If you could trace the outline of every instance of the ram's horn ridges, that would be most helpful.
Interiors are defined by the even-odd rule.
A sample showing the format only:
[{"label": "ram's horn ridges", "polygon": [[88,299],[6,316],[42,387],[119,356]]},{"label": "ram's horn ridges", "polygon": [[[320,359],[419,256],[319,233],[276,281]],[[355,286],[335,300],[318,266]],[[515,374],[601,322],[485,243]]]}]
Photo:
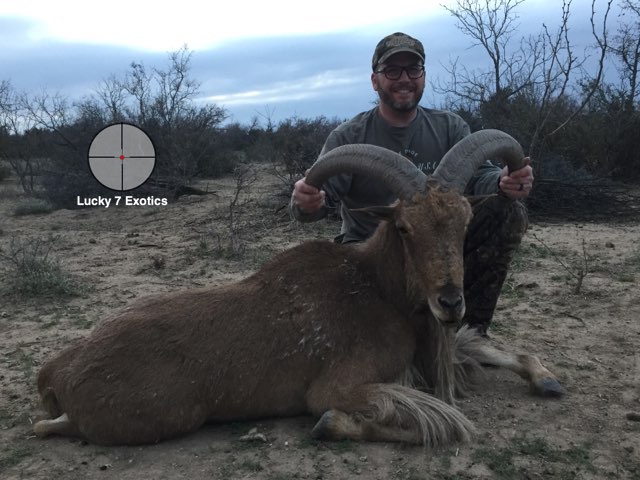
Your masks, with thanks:
[{"label": "ram's horn ridges", "polygon": [[487,160],[499,160],[508,166],[509,171],[517,170],[523,166],[524,153],[519,143],[512,137],[506,133],[499,130],[488,129],[476,132],[464,138],[453,147],[443,158],[433,174],[433,178],[442,185],[453,188],[462,193],[478,168]]},{"label": "ram's horn ridges", "polygon": [[319,157],[306,176],[306,183],[319,188],[332,176],[344,173],[353,173],[361,175],[368,175],[378,179],[382,182],[401,199],[410,201],[416,193],[424,193],[426,189],[426,175],[407,159],[401,155],[385,148],[367,144],[351,144],[338,147]]}]

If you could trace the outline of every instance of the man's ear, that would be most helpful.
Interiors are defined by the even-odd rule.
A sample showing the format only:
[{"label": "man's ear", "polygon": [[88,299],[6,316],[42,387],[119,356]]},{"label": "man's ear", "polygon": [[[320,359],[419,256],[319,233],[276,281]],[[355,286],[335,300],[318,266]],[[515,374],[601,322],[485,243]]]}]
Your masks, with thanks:
[{"label": "man's ear", "polygon": [[351,212],[359,212],[368,214],[375,218],[388,221],[394,218],[394,215],[396,210],[395,206],[375,206],[367,207],[356,209],[350,209]]}]

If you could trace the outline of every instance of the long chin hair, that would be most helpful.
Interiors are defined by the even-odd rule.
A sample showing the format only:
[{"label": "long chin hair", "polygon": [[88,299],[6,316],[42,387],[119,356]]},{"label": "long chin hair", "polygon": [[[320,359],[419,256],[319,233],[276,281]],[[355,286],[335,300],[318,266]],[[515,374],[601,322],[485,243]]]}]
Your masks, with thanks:
[{"label": "long chin hair", "polygon": [[418,337],[418,341],[413,364],[405,373],[401,381],[405,385],[432,393],[437,398],[450,405],[455,405],[455,398],[464,396],[471,386],[482,377],[482,367],[473,357],[473,351],[475,346],[481,339],[477,332],[464,326],[457,332],[443,326],[430,314]]}]

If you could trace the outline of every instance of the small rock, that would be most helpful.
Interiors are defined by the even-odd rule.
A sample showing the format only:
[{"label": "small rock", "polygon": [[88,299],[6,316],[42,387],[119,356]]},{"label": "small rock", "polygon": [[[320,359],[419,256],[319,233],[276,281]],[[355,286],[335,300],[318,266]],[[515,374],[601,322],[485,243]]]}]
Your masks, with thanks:
[{"label": "small rock", "polygon": [[605,247],[607,248],[611,248],[614,249],[615,247],[615,245],[611,242],[609,241],[605,243]]},{"label": "small rock", "polygon": [[626,414],[626,418],[629,420],[633,421],[640,422],[640,413],[636,412],[629,412]]},{"label": "small rock", "polygon": [[242,436],[242,437],[238,440],[247,442],[254,441],[260,441],[265,443],[268,441],[266,436],[264,434],[260,433],[257,432],[257,428],[252,428],[248,433],[248,434]]},{"label": "small rock", "polygon": [[367,462],[368,458],[367,456],[362,456],[358,458],[360,459],[359,460],[362,462]]}]

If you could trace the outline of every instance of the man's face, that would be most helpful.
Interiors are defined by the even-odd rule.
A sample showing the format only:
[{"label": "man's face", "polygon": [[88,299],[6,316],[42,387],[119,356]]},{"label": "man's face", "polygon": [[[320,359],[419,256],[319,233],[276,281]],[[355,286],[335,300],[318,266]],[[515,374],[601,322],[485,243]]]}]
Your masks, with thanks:
[{"label": "man's face", "polygon": [[[391,80],[386,77],[384,73],[372,73],[371,79],[374,90],[377,91],[381,102],[397,112],[406,112],[411,111],[416,108],[423,94],[425,83],[425,74],[415,79],[409,78],[407,72],[403,71],[400,77],[396,80]],[[384,64],[379,64],[376,68],[376,72],[389,67],[401,67],[422,66],[421,60],[413,54],[406,52],[400,52],[389,57]]]}]

